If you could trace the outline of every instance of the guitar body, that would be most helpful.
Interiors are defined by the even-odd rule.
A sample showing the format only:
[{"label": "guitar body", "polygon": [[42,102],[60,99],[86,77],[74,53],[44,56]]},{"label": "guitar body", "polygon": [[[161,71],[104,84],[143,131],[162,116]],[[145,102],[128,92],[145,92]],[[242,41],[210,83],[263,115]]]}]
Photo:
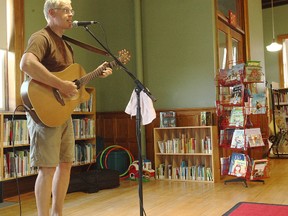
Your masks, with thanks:
[{"label": "guitar body", "polygon": [[[42,83],[36,81],[32,79],[24,82],[21,87],[21,97],[24,105],[26,109],[30,114],[34,121],[40,124],[50,127],[56,127],[61,125],[67,121],[70,117],[77,105],[86,101],[89,100],[90,96],[88,92],[86,91],[85,86],[80,87],[77,95],[71,98],[66,98],[61,96],[57,90],[49,86]],[[64,70],[59,72],[53,72],[54,75],[63,80],[67,80],[72,81],[77,80],[82,77],[86,74],[85,70],[78,64],[73,64]]]}]

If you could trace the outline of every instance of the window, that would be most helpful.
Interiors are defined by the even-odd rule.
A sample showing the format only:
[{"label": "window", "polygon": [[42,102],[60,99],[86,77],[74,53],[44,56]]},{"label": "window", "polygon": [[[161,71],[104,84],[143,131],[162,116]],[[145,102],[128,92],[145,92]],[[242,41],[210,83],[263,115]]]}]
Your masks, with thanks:
[{"label": "window", "polygon": [[286,88],[288,88],[288,35],[280,35],[279,37],[278,35],[278,40],[281,44],[282,42],[283,47],[279,54],[280,74],[280,86]]},{"label": "window", "polygon": [[244,51],[244,47],[245,35],[229,27],[230,26],[221,21],[218,21],[218,48],[219,64],[219,68],[221,69],[228,68],[236,64],[245,60]]},{"label": "window", "polygon": [[[238,63],[246,61],[245,50],[245,42],[244,19],[243,21],[244,15],[244,0],[218,0],[218,13],[217,11],[218,18],[217,22],[218,36],[218,64],[220,69],[229,68]],[[231,11],[236,17],[231,17]]]}]

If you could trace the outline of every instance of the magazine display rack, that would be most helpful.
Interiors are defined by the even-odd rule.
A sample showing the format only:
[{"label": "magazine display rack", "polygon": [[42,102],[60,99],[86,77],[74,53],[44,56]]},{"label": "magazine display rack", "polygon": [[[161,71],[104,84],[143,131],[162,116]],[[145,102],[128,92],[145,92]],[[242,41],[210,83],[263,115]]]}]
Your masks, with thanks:
[{"label": "magazine display rack", "polygon": [[243,63],[235,65],[230,69],[220,70],[217,80],[218,97],[216,103],[218,120],[220,159],[221,169],[221,176],[227,176],[225,175],[236,177],[225,181],[225,185],[228,182],[243,182],[247,188],[247,180],[264,182],[264,178],[268,177],[267,167],[263,172],[258,171],[264,176],[257,175],[257,177],[251,178],[251,172],[257,172],[252,170],[255,159],[250,158],[252,149],[258,149],[263,152],[266,145],[264,140],[262,137],[261,124],[252,121],[252,115],[265,115],[267,118],[266,109],[266,93],[258,92],[257,84],[264,83],[264,79],[259,62],[248,62],[246,65]]},{"label": "magazine display rack", "polygon": [[155,161],[156,179],[164,180],[204,182],[214,183],[220,179],[219,157],[217,143],[217,126],[192,126],[190,127],[176,127],[154,128],[154,143]]}]

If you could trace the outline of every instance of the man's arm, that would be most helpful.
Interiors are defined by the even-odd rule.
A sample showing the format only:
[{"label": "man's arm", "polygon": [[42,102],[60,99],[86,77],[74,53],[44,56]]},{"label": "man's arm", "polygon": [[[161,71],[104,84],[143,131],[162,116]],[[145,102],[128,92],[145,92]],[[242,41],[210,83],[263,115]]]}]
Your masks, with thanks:
[{"label": "man's arm", "polygon": [[22,58],[20,62],[20,69],[27,74],[33,79],[37,81],[58,89],[61,93],[69,97],[71,97],[78,93],[77,88],[77,87],[75,83],[71,81],[63,80],[62,80],[54,75],[46,69],[44,65],[40,63],[38,59],[34,54],[30,53],[25,53],[22,57]]}]

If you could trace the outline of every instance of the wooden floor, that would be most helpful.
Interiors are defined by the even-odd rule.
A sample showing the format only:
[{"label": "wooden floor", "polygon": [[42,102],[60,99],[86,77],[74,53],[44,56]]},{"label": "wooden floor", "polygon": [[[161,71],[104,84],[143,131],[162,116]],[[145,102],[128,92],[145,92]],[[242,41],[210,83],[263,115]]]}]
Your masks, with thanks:
[{"label": "wooden floor", "polygon": [[[176,182],[155,180],[148,182],[143,182],[143,188],[144,208],[147,216],[204,216],[213,215],[217,216],[221,215],[227,211],[237,203],[243,201],[278,204],[288,204],[288,198],[287,194],[288,188],[288,159],[271,159],[271,177],[265,180],[265,184],[253,182],[248,182],[248,188],[244,187],[243,183],[230,183],[225,185],[223,181],[213,184],[207,183]],[[64,210],[64,216],[91,216],[95,215],[100,216],[135,216],[140,215],[139,201],[138,196],[138,183],[133,181],[126,180],[121,182],[120,188],[103,190],[93,194],[77,193],[68,194],[66,198]],[[29,193],[21,196],[22,204],[22,216],[28,216],[37,215],[36,210],[34,194]],[[0,208],[0,216],[15,216],[20,215],[19,210],[19,204],[13,206]],[[7,201],[17,202],[18,198],[14,197],[6,200]]]}]

